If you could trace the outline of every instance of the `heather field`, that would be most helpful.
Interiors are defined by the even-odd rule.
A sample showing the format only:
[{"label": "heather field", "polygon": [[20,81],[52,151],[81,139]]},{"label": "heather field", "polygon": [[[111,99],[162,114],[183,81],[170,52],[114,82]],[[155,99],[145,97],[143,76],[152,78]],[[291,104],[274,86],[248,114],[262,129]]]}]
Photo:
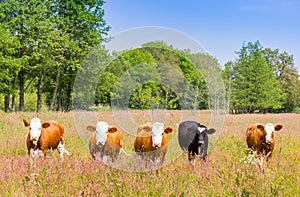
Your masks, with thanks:
[{"label": "heather field", "polygon": [[[38,159],[33,167],[29,161],[25,141],[28,130],[22,123],[22,118],[32,119],[36,113],[12,113],[6,114],[0,111],[0,142],[1,146],[0,153],[0,196],[263,196],[294,196],[300,196],[300,115],[294,114],[262,114],[226,115],[222,131],[218,131],[216,143],[210,144],[207,162],[197,160],[194,167],[183,159],[175,148],[169,149],[168,154],[169,159],[164,167],[153,170],[136,172],[122,170],[123,161],[118,161],[117,168],[106,165],[101,162],[92,160],[86,145],[86,141],[90,134],[83,129],[79,131],[78,121],[75,125],[74,113],[65,113],[43,112],[39,117],[44,120],[57,120],[65,126],[65,148],[72,154],[69,156],[65,155],[65,160],[59,159],[57,151],[52,151],[45,159]],[[266,122],[280,123],[284,126],[281,131],[276,133],[276,144],[272,160],[269,166],[264,165],[264,173],[259,172],[257,166],[242,162],[246,155],[245,129],[253,122],[268,123]],[[168,136],[170,141],[177,138],[176,123],[180,122],[180,111],[167,111],[166,124],[176,129]],[[130,113],[135,122],[143,123],[149,120],[149,114],[141,111],[132,111]],[[111,112],[97,112],[97,118],[108,122],[112,125],[116,123]],[[134,138],[130,135],[124,135],[125,150],[133,154],[133,142]],[[207,112],[203,112],[199,118],[200,122],[209,125],[211,115]],[[134,158],[129,161],[134,168]],[[92,124],[82,121],[82,125]]]}]

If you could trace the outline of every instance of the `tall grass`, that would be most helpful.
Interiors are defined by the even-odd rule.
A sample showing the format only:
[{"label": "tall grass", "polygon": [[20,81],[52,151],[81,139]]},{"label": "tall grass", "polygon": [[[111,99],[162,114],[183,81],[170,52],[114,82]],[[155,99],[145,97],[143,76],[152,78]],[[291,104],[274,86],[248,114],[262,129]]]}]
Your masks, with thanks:
[{"label": "tall grass", "polygon": [[[71,156],[65,156],[65,160],[59,159],[57,151],[51,151],[46,160],[40,159],[36,162],[35,166],[31,166],[27,154],[27,150],[25,142],[28,130],[23,126],[22,118],[33,118],[35,113],[15,113],[7,114],[0,112],[0,143],[2,147],[0,151],[0,196],[300,196],[300,115],[293,114],[239,115],[227,115],[223,129],[215,145],[210,151],[206,162],[196,161],[195,167],[183,160],[180,155],[163,168],[145,172],[130,172],[110,167],[98,161],[93,161],[86,147],[77,132],[72,113],[61,113],[47,112],[40,114],[40,118],[46,120],[57,120],[65,126],[65,133],[66,149],[70,151]],[[276,142],[274,154],[269,166],[265,165],[264,173],[260,173],[256,165],[246,164],[240,161],[246,156],[245,128],[253,122],[271,123],[281,123],[284,127],[282,131],[275,134]],[[181,119],[177,111],[170,111],[167,115],[167,123],[176,130],[169,138],[176,138],[177,130],[175,125]],[[98,119],[107,121],[111,124],[116,124],[111,112],[97,112]],[[147,114],[137,111],[131,111],[131,116],[142,123]],[[132,142],[134,137],[127,135],[125,141],[125,151],[133,152]],[[202,123],[208,124],[210,119],[205,117]],[[168,154],[172,154],[175,150],[169,149]]]}]

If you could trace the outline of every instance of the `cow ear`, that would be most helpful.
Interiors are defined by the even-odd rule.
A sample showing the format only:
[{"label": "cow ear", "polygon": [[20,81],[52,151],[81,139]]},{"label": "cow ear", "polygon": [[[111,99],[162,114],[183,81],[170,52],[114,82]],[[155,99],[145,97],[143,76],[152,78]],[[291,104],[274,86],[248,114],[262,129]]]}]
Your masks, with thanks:
[{"label": "cow ear", "polygon": [[96,127],[94,126],[89,125],[88,127],[87,125],[87,130],[92,132],[96,131]]},{"label": "cow ear", "polygon": [[51,124],[47,122],[43,122],[45,123],[42,123],[42,128],[48,128],[50,125]]},{"label": "cow ear", "polygon": [[30,123],[27,119],[23,119],[23,122],[26,128],[27,127],[31,124]]},{"label": "cow ear", "polygon": [[264,131],[264,125],[259,124],[258,126],[257,124],[257,128],[262,131]]},{"label": "cow ear", "polygon": [[172,128],[168,127],[164,129],[164,133],[166,133],[167,134],[172,132],[174,130]]},{"label": "cow ear", "polygon": [[207,133],[208,134],[212,134],[216,132],[216,130],[212,128],[208,130]]},{"label": "cow ear", "polygon": [[276,125],[275,127],[275,131],[278,131],[282,129],[284,127],[281,125]]},{"label": "cow ear", "polygon": [[144,126],[143,129],[144,130],[147,132],[153,131],[151,130],[153,129],[149,126]]},{"label": "cow ear", "polygon": [[117,131],[117,128],[115,127],[109,127],[108,130],[109,133],[113,133]]}]

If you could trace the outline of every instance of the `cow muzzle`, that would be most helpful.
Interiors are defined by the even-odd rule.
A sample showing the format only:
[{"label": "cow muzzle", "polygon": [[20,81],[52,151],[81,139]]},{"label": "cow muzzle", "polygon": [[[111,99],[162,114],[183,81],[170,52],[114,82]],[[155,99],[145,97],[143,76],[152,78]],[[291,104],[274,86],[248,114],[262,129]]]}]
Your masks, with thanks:
[{"label": "cow muzzle", "polygon": [[35,145],[37,145],[38,142],[38,138],[35,137],[31,139],[32,143]]},{"label": "cow muzzle", "polygon": [[266,140],[267,145],[268,144],[272,144],[273,142],[273,140]]},{"label": "cow muzzle", "polygon": [[162,147],[161,146],[161,144],[159,143],[155,143],[154,142],[153,147],[158,148]]},{"label": "cow muzzle", "polygon": [[202,141],[201,139],[199,142],[198,140],[198,145],[203,145],[204,143],[203,139]]}]

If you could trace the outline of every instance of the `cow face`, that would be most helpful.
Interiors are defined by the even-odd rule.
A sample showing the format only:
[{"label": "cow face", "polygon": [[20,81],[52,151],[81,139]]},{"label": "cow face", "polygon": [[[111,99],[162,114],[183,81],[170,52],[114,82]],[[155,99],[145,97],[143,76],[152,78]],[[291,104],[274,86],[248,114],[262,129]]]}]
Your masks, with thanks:
[{"label": "cow face", "polygon": [[42,130],[42,128],[46,128],[50,126],[50,124],[48,123],[42,123],[40,119],[38,118],[33,118],[30,122],[30,124],[28,120],[24,119],[23,120],[24,124],[26,127],[29,126],[30,138],[30,139],[33,143],[33,144],[37,145],[37,143],[41,134]]},{"label": "cow face", "polygon": [[207,134],[207,128],[204,126],[202,125],[196,129],[198,130],[197,132],[195,137],[196,137],[197,142],[199,145],[203,145],[205,143],[204,141]]},{"label": "cow face", "polygon": [[108,126],[109,126],[107,122],[97,122],[96,127],[96,138],[97,144],[99,144],[104,145],[107,139],[108,130]]},{"label": "cow face", "polygon": [[164,124],[160,122],[155,122],[154,124],[153,122],[152,129],[152,146],[158,148],[160,148],[162,144],[163,134],[165,133],[167,134],[172,132],[173,130],[172,128],[168,127],[164,129]]},{"label": "cow face", "polygon": [[162,139],[164,130],[163,129],[163,125],[164,127],[163,123],[159,122],[155,122],[154,124],[153,122],[152,131],[152,146],[155,147],[161,147]]},{"label": "cow face", "polygon": [[274,143],[274,139],[275,135],[274,131],[279,131],[282,127],[282,125],[277,125],[275,126],[271,123],[267,123],[264,127],[264,129],[266,133],[266,143],[271,144],[269,143]]}]

